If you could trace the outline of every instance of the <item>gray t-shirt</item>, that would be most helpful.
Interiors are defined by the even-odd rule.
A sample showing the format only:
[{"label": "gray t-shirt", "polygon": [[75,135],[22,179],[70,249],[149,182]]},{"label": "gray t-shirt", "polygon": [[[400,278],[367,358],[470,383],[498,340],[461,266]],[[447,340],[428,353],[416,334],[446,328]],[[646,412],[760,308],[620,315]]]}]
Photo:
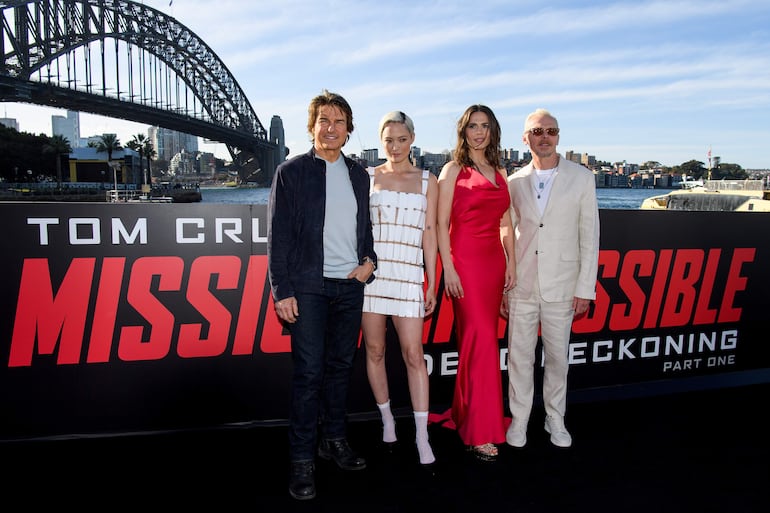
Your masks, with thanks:
[{"label": "gray t-shirt", "polygon": [[324,225],[324,264],[323,271],[324,277],[330,278],[345,279],[358,264],[356,245],[356,226],[357,204],[347,167],[342,154],[334,163],[326,162],[326,203]]}]

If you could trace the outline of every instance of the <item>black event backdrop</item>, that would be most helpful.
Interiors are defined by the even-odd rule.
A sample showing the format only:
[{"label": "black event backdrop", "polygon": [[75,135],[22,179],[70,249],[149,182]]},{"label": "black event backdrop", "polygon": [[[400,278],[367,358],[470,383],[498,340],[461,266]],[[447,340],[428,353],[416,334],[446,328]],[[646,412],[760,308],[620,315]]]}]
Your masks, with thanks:
[{"label": "black event backdrop", "polygon": [[[291,367],[289,338],[276,319],[266,278],[266,205],[188,204],[73,204],[0,202],[4,230],[0,288],[0,440],[93,435],[286,422]],[[770,352],[767,341],[768,240],[770,213],[707,213],[602,210],[598,296],[587,316],[575,322],[570,347],[570,401],[733,385],[770,380]],[[450,405],[457,359],[450,302],[441,296],[436,314],[425,322],[424,341],[431,388],[431,410],[438,412]],[[363,345],[357,353],[350,403],[352,417],[373,415],[374,403],[365,375]],[[388,362],[394,408],[410,410],[405,373],[394,337],[389,338]],[[499,319],[501,375],[506,388],[506,321]]]}]

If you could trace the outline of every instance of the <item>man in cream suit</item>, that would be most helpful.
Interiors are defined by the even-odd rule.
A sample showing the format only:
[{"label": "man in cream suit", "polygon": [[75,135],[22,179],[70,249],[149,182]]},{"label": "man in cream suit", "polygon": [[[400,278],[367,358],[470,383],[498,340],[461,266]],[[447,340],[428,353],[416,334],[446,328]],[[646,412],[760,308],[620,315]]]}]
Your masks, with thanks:
[{"label": "man in cream suit", "polygon": [[540,331],[544,352],[543,398],[546,415],[545,429],[550,435],[551,443],[559,447],[571,447],[572,439],[564,424],[567,394],[568,350],[572,323],[575,317],[585,314],[591,301],[595,299],[599,245],[599,221],[594,174],[585,167],[561,158],[556,150],[559,140],[558,121],[547,111],[539,108],[525,119],[523,141],[531,148],[532,162],[507,178],[513,208],[511,212],[515,231],[516,285],[503,299],[502,310],[509,318],[508,363],[509,390],[508,397],[512,420],[506,435],[507,444],[516,447],[524,447],[534,392],[535,351]]}]

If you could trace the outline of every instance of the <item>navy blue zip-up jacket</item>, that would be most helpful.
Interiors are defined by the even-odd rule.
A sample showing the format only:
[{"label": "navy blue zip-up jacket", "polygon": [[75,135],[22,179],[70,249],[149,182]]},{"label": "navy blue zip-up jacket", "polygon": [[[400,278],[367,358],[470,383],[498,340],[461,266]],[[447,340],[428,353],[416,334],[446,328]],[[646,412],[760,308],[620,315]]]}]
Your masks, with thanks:
[{"label": "navy blue zip-up jacket", "polygon": [[[268,270],[274,302],[293,296],[298,292],[319,292],[323,285],[323,238],[326,197],[326,163],[311,150],[280,164],[276,170],[268,203]],[[373,235],[369,209],[369,175],[361,165],[342,154],[347,167],[358,207],[355,214],[357,219],[357,250],[360,265],[367,256],[377,263],[377,258],[374,249]],[[373,273],[367,282],[374,279]]]}]

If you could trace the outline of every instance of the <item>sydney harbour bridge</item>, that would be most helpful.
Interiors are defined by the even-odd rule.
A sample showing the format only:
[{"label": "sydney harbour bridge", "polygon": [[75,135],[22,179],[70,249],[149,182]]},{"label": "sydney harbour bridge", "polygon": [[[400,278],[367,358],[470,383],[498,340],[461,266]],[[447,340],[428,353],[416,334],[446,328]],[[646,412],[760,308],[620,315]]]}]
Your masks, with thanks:
[{"label": "sydney harbour bridge", "polygon": [[0,0],[0,18],[2,34],[0,41],[0,101],[23,102],[95,114],[162,127],[226,144],[240,177],[265,183],[270,181],[276,166],[283,160],[283,150],[261,123],[241,88],[224,64],[207,44],[186,27],[167,14],[138,2],[125,0]]}]

